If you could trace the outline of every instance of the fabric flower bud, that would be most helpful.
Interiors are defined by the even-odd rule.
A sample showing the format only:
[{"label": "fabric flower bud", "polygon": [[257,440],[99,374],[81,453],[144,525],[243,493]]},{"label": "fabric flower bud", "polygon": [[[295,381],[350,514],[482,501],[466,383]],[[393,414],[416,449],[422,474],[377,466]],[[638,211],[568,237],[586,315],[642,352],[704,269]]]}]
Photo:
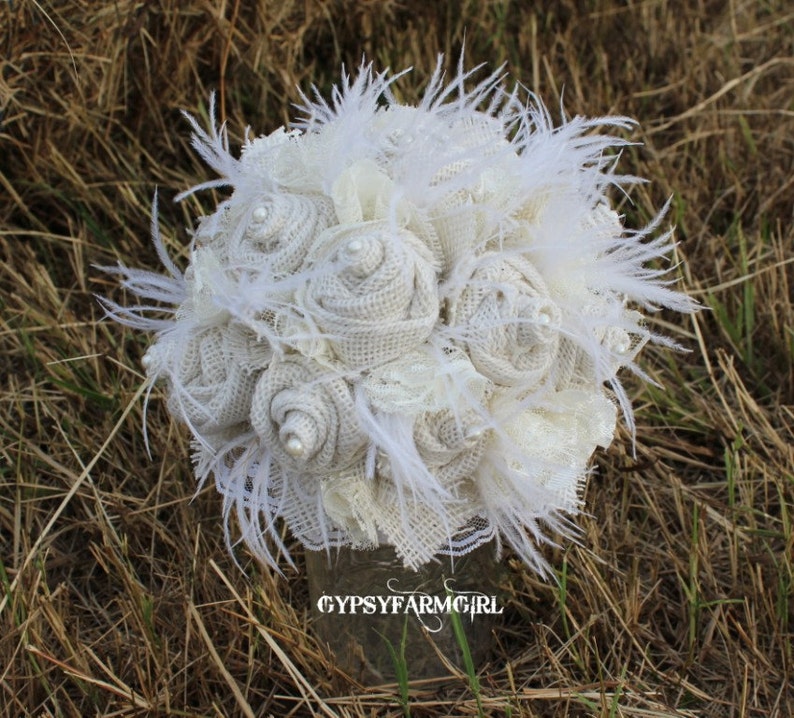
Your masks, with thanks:
[{"label": "fabric flower bud", "polygon": [[[598,446],[607,447],[612,442],[617,416],[617,408],[600,390],[567,389],[549,396],[548,407],[533,408],[504,423],[504,431],[521,449],[525,460],[536,462],[537,466],[533,471],[531,480],[560,495],[560,505],[572,509],[578,497],[578,490],[589,459]],[[514,461],[513,468],[519,472],[526,472],[525,463]],[[527,441],[527,437],[532,437],[532,441]]]},{"label": "fabric flower bud", "polygon": [[327,197],[293,194],[264,195],[250,213],[250,219],[238,247],[233,252],[233,258],[245,265],[260,268],[265,267],[277,277],[295,272],[300,268],[309,248],[319,234],[336,221],[332,203]]},{"label": "fabric flower bud", "polygon": [[460,349],[448,347],[437,357],[424,350],[414,350],[367,373],[361,384],[372,406],[382,412],[413,416],[445,409],[454,409],[481,402],[490,390],[491,382],[477,372],[466,354]]},{"label": "fabric flower bud", "polygon": [[484,375],[496,383],[505,386],[517,386],[530,391],[544,380],[555,359],[559,344],[560,310],[549,296],[543,279],[530,262],[517,255],[501,256],[490,254],[477,267],[457,300],[453,300],[450,321],[460,335],[470,354],[472,363]]},{"label": "fabric flower bud", "polygon": [[313,266],[322,267],[317,274],[310,277],[305,288],[297,292],[297,301],[326,336],[338,357],[348,368],[357,369],[376,366],[402,355],[423,343],[430,334],[437,320],[439,307],[436,274],[431,254],[425,245],[408,230],[392,230],[387,221],[365,223],[324,233],[312,254]]},{"label": "fabric flower bud", "polygon": [[450,409],[438,412],[428,413],[419,418],[414,427],[414,438],[418,452],[440,484],[446,488],[472,475],[478,466],[483,453],[488,435],[482,428],[482,417],[472,410],[468,410],[460,416]]},{"label": "fabric flower bud", "polygon": [[171,413],[189,425],[196,434],[206,440],[212,435],[248,421],[252,396],[259,374],[270,360],[270,348],[258,342],[250,332],[237,324],[224,327],[210,327],[193,334],[187,341],[165,341],[152,347],[147,354],[147,370],[150,376],[164,376],[169,386],[168,406]]},{"label": "fabric flower bud", "polygon": [[365,548],[379,545],[379,518],[377,510],[373,511],[377,504],[374,495],[378,479],[367,478],[363,461],[346,471],[334,473],[323,480],[321,491],[323,507],[333,522],[347,533],[356,547]]},{"label": "fabric flower bud", "polygon": [[[621,310],[626,327],[595,324],[588,328],[587,343],[567,338],[561,342],[558,361],[555,370],[555,378],[557,389],[563,389],[569,387],[586,386],[611,380],[621,368],[631,364],[638,353],[648,341],[649,335],[642,325],[643,319],[641,313],[631,310]],[[602,307],[601,312],[607,312],[606,308]]]},{"label": "fabric flower bud", "polygon": [[348,466],[356,457],[367,439],[358,427],[354,402],[349,385],[344,379],[331,374],[316,362],[301,355],[289,355],[282,359],[275,359],[261,375],[253,393],[250,415],[251,426],[281,466],[289,470],[317,474]]},{"label": "fabric flower bud", "polygon": [[477,496],[469,481],[465,483],[465,493],[459,493],[460,500],[447,501],[440,510],[422,502],[401,500],[394,484],[378,475],[373,479],[366,476],[361,466],[355,466],[351,470],[325,479],[322,483],[323,506],[331,519],[346,532],[354,545],[363,549],[373,542],[390,544],[407,567],[416,569],[434,558],[438,551],[449,546],[450,539],[459,527],[467,525],[471,518],[471,504]]},{"label": "fabric flower bud", "polygon": [[185,282],[189,288],[188,299],[178,310],[177,315],[191,320],[205,326],[220,325],[228,322],[228,312],[218,303],[217,298],[225,293],[232,293],[234,289],[233,282],[229,278],[216,250],[208,247],[198,247],[192,251],[191,264],[185,272]]}]

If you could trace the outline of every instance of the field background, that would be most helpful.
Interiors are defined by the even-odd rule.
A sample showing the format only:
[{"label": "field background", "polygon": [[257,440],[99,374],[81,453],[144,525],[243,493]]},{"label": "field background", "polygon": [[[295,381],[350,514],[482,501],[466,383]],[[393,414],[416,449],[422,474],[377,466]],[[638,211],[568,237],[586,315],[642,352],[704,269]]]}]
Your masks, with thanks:
[{"label": "field background", "polygon": [[[263,134],[289,121],[298,86],[328,91],[344,63],[353,68],[364,54],[380,67],[416,68],[398,87],[404,101],[415,101],[441,51],[454,66],[465,38],[467,63],[501,64],[557,111],[561,95],[568,115],[628,114],[641,122],[621,169],[649,178],[621,208],[636,227],[672,196],[682,285],[705,306],[696,317],[661,316],[658,322],[691,352],[644,351],[644,365],[662,389],[628,382],[637,407],[637,453],[633,457],[627,432],[596,460],[598,471],[587,488],[582,546],[548,552],[561,583],[544,584],[508,557],[504,625],[494,638],[496,657],[480,674],[483,714],[519,716],[789,716],[794,714],[794,307],[794,12],[784,0],[460,1],[271,0],[47,1],[0,2],[0,677],[0,704],[7,716],[402,716],[395,686],[365,691],[339,673],[307,631],[308,600],[302,576],[273,579],[239,553],[241,572],[224,549],[218,500],[211,486],[195,498],[185,429],[171,423],[158,397],[149,405],[151,460],[142,438],[141,368],[146,339],[104,320],[95,293],[127,301],[96,265],[158,266],[148,230],[153,189],[161,187],[161,225],[171,252],[184,259],[187,226],[216,200],[210,192],[175,206],[173,195],[212,175],[190,151],[182,108],[203,117],[213,88],[236,146],[247,124]],[[478,706],[466,679],[458,674],[445,683],[410,684],[410,709],[413,716],[477,716]]]}]

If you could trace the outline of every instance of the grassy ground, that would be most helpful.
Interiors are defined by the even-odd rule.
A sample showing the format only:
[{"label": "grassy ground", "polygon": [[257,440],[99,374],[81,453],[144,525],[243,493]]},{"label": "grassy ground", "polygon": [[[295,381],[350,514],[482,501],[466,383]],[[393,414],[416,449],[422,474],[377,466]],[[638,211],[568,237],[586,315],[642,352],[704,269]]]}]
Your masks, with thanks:
[{"label": "grassy ground", "polygon": [[[692,349],[688,355],[646,350],[643,365],[665,388],[633,386],[639,427],[636,457],[626,435],[597,457],[598,471],[587,489],[583,545],[550,553],[561,583],[545,585],[508,558],[504,623],[493,640],[498,653],[479,676],[483,714],[520,716],[789,716],[794,714],[794,264],[794,13],[784,0],[609,2],[605,0],[522,3],[506,0],[321,2],[317,0],[105,2],[17,0],[0,4],[0,677],[0,704],[9,716],[165,715],[238,716],[401,716],[397,686],[365,691],[342,676],[307,630],[308,600],[301,575],[273,578],[240,555],[243,572],[228,557],[219,528],[220,504],[211,486],[194,499],[187,438],[155,398],[150,405],[151,460],[141,435],[140,363],[146,339],[103,321],[94,293],[122,297],[95,265],[158,266],[147,235],[154,186],[161,186],[161,220],[172,252],[184,252],[187,226],[210,194],[173,206],[169,197],[210,176],[189,150],[180,108],[202,114],[211,88],[220,91],[222,113],[236,142],[248,123],[262,133],[288,121],[297,86],[329,88],[343,63],[357,65],[363,52],[380,66],[416,68],[400,90],[412,101],[442,50],[454,62],[465,36],[468,62],[506,63],[510,72],[556,107],[561,93],[569,114],[628,113],[643,124],[621,168],[653,180],[632,192],[629,220],[641,223],[672,194],[684,286],[708,308],[693,318],[662,317],[666,330]],[[409,707],[413,716],[478,715],[478,704],[466,678],[457,674],[444,683],[409,684]]]}]

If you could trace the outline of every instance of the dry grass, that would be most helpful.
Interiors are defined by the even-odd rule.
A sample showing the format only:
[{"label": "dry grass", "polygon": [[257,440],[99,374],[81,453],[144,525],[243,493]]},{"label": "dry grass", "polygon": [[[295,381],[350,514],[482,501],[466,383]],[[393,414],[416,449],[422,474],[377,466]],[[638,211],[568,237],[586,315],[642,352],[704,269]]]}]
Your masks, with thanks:
[{"label": "dry grass", "polygon": [[[400,716],[395,687],[364,691],[341,676],[306,630],[308,601],[301,576],[274,579],[240,556],[244,572],[227,556],[219,529],[220,506],[211,487],[194,499],[185,431],[171,424],[159,400],[150,405],[151,461],[141,439],[140,369],[144,339],[104,322],[93,293],[117,295],[95,264],[158,265],[148,239],[149,205],[156,184],[167,198],[208,175],[188,150],[180,108],[201,113],[211,88],[219,88],[231,132],[238,140],[246,124],[266,132],[288,120],[296,85],[330,87],[342,61],[354,66],[364,52],[380,65],[417,67],[404,92],[421,87],[439,50],[456,59],[465,34],[469,62],[501,63],[554,106],[562,90],[569,114],[625,113],[641,120],[643,146],[626,154],[623,168],[651,178],[624,209],[638,223],[672,194],[686,286],[709,308],[695,318],[662,318],[691,354],[645,353],[646,366],[665,390],[636,387],[639,451],[632,457],[627,436],[598,458],[599,471],[588,487],[584,545],[552,555],[562,583],[547,586],[510,561],[504,625],[495,638],[499,653],[480,676],[487,715],[717,716],[782,717],[794,715],[794,267],[794,55],[794,14],[784,0],[511,3],[507,0],[321,2],[317,0],[107,2],[17,0],[0,4],[0,528],[0,701],[9,716],[165,715],[238,716]],[[477,715],[465,678],[410,686],[413,716]],[[162,226],[181,229],[200,209],[193,199],[181,207],[163,201]],[[185,231],[169,232],[172,251],[185,250]]]}]

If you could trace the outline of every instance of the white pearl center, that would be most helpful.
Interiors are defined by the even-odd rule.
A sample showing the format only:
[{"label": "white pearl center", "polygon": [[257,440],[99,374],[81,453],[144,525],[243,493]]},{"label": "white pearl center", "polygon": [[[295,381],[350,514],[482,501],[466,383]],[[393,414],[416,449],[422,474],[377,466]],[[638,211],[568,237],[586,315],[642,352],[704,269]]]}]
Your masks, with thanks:
[{"label": "white pearl center", "polygon": [[358,239],[352,239],[347,243],[346,248],[348,254],[354,256],[358,254],[363,250],[364,246],[362,240]]},{"label": "white pearl center", "polygon": [[296,435],[289,435],[285,443],[285,450],[292,456],[299,459],[304,453],[305,449],[302,441]]}]

